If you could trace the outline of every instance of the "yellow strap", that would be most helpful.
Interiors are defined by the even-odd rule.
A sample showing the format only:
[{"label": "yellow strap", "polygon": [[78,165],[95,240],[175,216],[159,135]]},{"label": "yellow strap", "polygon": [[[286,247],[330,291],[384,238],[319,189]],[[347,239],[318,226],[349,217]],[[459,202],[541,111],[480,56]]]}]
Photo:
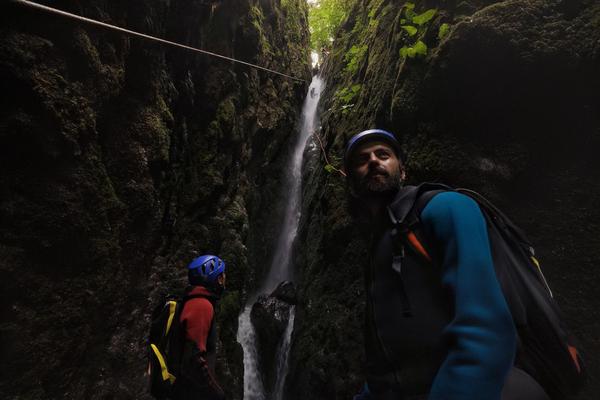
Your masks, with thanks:
[{"label": "yellow strap", "polygon": [[169,312],[169,316],[165,332],[165,335],[166,337],[170,329],[173,319],[174,318],[177,304],[175,301],[169,301],[169,308],[170,308]]},{"label": "yellow strap", "polygon": [[544,285],[548,291],[550,295],[550,297],[553,297],[553,294],[547,282],[543,273],[542,272],[540,264],[538,260],[533,256],[531,256],[531,258],[537,268],[542,279]]},{"label": "yellow strap", "polygon": [[162,374],[163,381],[168,380],[169,380],[172,385],[176,381],[176,377],[170,373],[169,372],[165,361],[162,355],[158,349],[154,344],[151,344],[151,347],[158,360],[161,367],[161,376]]}]

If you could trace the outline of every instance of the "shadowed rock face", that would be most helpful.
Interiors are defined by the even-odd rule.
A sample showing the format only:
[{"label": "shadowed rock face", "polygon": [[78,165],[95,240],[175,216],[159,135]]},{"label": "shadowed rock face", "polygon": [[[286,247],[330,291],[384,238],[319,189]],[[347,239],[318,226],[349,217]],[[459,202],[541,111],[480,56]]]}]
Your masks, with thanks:
[{"label": "shadowed rock face", "polygon": [[[231,398],[241,398],[241,351],[235,342],[236,324],[245,289],[259,282],[265,271],[250,272],[251,261],[268,259],[277,219],[280,169],[286,141],[293,129],[306,86],[235,65],[80,26],[3,4],[0,10],[0,77],[4,93],[0,100],[0,295],[0,394],[5,398],[144,399],[147,314],[160,295],[184,287],[186,262],[201,252],[216,252],[228,262],[228,290],[221,303],[218,373]],[[331,161],[337,163],[345,140],[359,129],[377,126],[397,132],[409,154],[410,181],[434,180],[483,191],[527,231],[574,333],[581,339],[592,379],[581,399],[593,398],[600,390],[600,324],[595,260],[600,258],[599,116],[600,112],[600,8],[595,1],[424,1],[421,8],[439,7],[423,38],[428,48],[427,57],[404,60],[398,53],[408,40],[399,22],[397,1],[357,2],[339,34],[325,69],[328,89],[323,100],[322,136]],[[366,262],[366,246],[346,212],[343,181],[315,161],[307,165],[304,186],[304,208],[296,264],[300,270],[296,324],[288,382],[290,399],[348,399],[361,387],[364,376],[361,331],[364,293],[361,268]],[[53,1],[68,11],[243,59],[308,79],[305,3],[301,1],[113,1]],[[355,70],[347,69],[349,48],[364,42],[369,48]],[[357,95],[347,105],[336,92],[360,83]],[[442,23],[451,24],[448,36],[440,41],[436,35]]]},{"label": "shadowed rock face", "polygon": [[[594,1],[513,1],[417,2],[417,12],[437,6],[438,11],[421,39],[427,46],[427,56],[404,60],[398,53],[411,40],[399,22],[402,17],[395,1],[377,2],[358,2],[340,31],[324,67],[328,87],[323,99],[322,132],[330,160],[341,157],[344,142],[357,131],[373,127],[387,128],[397,134],[409,155],[408,168],[409,182],[436,181],[481,191],[524,228],[536,248],[549,281],[573,331],[580,339],[590,372],[590,381],[580,399],[591,398],[600,391],[600,365],[594,356],[600,352],[599,304],[594,283],[599,279],[595,261],[600,255],[600,212],[599,160],[596,153],[600,146],[600,68],[600,6]],[[309,387],[312,399],[351,398],[365,378],[362,336],[364,297],[362,269],[366,264],[366,244],[346,213],[344,179],[325,171],[322,165],[311,165],[306,174],[303,219],[299,241],[303,243],[299,264],[303,267],[297,289],[302,300],[296,311],[297,319],[289,378],[292,399],[307,397],[293,394]],[[366,54],[349,69],[352,46],[367,45]],[[438,33],[442,22],[451,25],[446,37],[438,39]],[[347,96],[352,86],[359,85],[355,96]]]},{"label": "shadowed rock face", "polygon": [[251,313],[251,320],[256,332],[260,368],[266,388],[273,388],[277,375],[277,353],[279,348],[289,321],[291,308],[296,302],[296,296],[294,285],[290,282],[283,282],[269,295],[261,295],[253,305]]},{"label": "shadowed rock face", "polygon": [[[149,313],[161,295],[182,289],[186,284],[185,264],[201,253],[216,253],[228,262],[228,291],[221,302],[218,374],[230,398],[241,398],[241,350],[235,341],[237,318],[245,290],[258,280],[263,271],[250,272],[247,259],[264,258],[272,232],[263,214],[276,214],[280,157],[297,120],[307,85],[227,62],[77,24],[3,3],[0,14],[0,79],[4,91],[0,100],[0,251],[1,341],[0,392],[2,398],[146,399],[146,342]],[[147,1],[112,2],[85,0],[51,2],[55,6],[85,16],[266,66],[308,80],[306,5],[303,1]]]},{"label": "shadowed rock face", "polygon": [[287,303],[291,305],[297,305],[297,297],[295,287],[293,283],[289,281],[285,281],[280,283],[270,296],[275,298],[283,302]]}]

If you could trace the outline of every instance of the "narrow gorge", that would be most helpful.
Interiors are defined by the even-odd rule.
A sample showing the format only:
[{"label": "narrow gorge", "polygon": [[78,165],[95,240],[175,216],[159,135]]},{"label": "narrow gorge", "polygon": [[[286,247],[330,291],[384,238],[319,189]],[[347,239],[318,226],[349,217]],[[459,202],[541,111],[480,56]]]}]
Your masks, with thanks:
[{"label": "narrow gorge", "polygon": [[346,140],[361,130],[376,127],[394,132],[408,155],[408,183],[430,181],[471,188],[486,195],[523,227],[536,247],[544,271],[587,362],[588,382],[578,400],[595,398],[600,389],[600,301],[595,294],[600,278],[600,105],[600,2],[592,0],[428,0],[407,2],[390,0],[131,0],[39,0],[39,4],[255,65],[263,69],[74,21],[10,1],[0,4],[0,79],[3,88],[0,119],[0,395],[4,399],[151,399],[147,385],[148,330],[152,309],[166,294],[179,292],[186,286],[186,264],[199,254],[216,253],[227,262],[227,288],[219,304],[216,374],[230,400],[352,399],[366,380],[363,330],[365,299],[363,268],[368,261],[366,244],[348,213],[342,154]]}]

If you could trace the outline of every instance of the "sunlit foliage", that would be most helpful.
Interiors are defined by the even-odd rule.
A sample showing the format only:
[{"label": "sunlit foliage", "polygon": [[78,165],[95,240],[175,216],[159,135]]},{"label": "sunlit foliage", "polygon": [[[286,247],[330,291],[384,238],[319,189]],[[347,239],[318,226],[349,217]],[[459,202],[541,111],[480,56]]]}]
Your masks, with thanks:
[{"label": "sunlit foliage", "polygon": [[[402,7],[402,17],[400,21],[404,30],[408,36],[407,44],[402,47],[399,52],[400,57],[405,58],[425,57],[428,51],[428,47],[422,39],[425,35],[429,27],[430,22],[437,13],[437,9],[429,9],[418,14],[415,10],[415,3],[407,2]],[[438,38],[441,39],[446,35],[449,28],[448,24],[443,24],[439,29]]]},{"label": "sunlit foliage", "polygon": [[309,2],[309,23],[311,35],[311,49],[318,54],[322,54],[330,49],[336,30],[345,19],[354,0],[314,0]]}]

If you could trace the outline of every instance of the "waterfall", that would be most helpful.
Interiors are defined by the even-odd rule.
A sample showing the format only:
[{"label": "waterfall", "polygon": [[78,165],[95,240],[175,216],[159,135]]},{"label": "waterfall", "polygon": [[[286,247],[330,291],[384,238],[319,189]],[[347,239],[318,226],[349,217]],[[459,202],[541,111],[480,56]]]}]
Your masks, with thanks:
[{"label": "waterfall", "polygon": [[242,345],[243,351],[244,378],[243,382],[244,386],[244,400],[265,400],[264,390],[260,373],[258,369],[258,357],[256,345],[256,335],[250,317],[251,309],[256,297],[251,297],[239,317],[238,324],[237,341]]},{"label": "waterfall", "polygon": [[273,400],[283,400],[283,394],[285,379],[287,375],[289,365],[288,362],[289,351],[291,346],[291,336],[294,328],[295,306],[291,306],[288,324],[284,333],[283,339],[277,353],[277,369],[278,373],[273,394]]},{"label": "waterfall", "polygon": [[[303,105],[300,129],[295,141],[285,173],[285,181],[282,193],[284,197],[285,211],[283,221],[269,272],[259,292],[266,293],[271,293],[281,281],[293,279],[293,264],[291,260],[293,244],[297,234],[301,213],[302,166],[304,151],[309,138],[314,131],[317,118],[317,107],[320,94],[324,87],[324,83],[318,76],[314,76],[310,85],[309,90]],[[265,392],[258,367],[255,331],[250,319],[250,313],[257,296],[251,296],[243,311],[239,316],[237,340],[242,345],[244,353],[244,400],[266,400]],[[291,307],[287,326],[278,350],[277,359],[277,375],[274,390],[270,400],[282,400],[284,384],[288,369],[288,358],[295,317],[295,308]]]}]

